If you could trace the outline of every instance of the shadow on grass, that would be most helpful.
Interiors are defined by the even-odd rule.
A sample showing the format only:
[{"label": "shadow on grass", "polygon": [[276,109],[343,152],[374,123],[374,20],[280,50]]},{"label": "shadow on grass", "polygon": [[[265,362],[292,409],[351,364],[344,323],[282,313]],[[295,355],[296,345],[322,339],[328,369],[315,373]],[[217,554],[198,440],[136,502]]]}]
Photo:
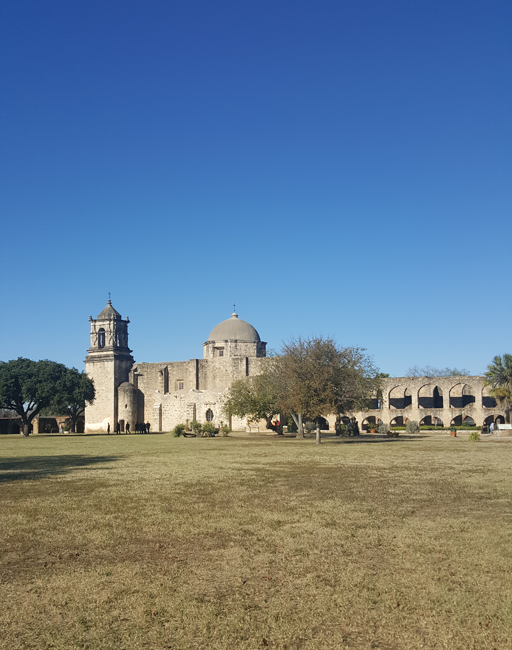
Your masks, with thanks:
[{"label": "shadow on grass", "polygon": [[322,443],[345,444],[363,444],[386,443],[398,443],[401,441],[418,441],[426,438],[427,436],[400,436],[397,438],[387,437],[369,437],[362,435],[364,436],[356,436],[348,438],[322,438]]},{"label": "shadow on grass", "polygon": [[99,467],[95,468],[94,465],[109,463],[123,459],[122,455],[100,456],[74,455],[61,455],[57,456],[38,456],[8,459],[0,459],[0,483],[12,482],[23,480],[35,480],[63,475],[73,471],[85,468],[92,469],[109,469],[105,467]]}]

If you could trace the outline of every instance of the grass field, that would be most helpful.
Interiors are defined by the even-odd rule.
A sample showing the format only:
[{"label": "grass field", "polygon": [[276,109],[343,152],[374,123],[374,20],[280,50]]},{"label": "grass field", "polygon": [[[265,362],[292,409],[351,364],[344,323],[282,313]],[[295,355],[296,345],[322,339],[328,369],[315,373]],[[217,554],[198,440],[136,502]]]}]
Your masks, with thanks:
[{"label": "grass field", "polygon": [[69,650],[278,648],[303,649],[512,649],[512,445],[444,437],[371,441],[366,438],[327,442],[319,447],[309,440],[262,438],[181,439],[168,434],[144,436],[0,437],[0,567],[1,591],[0,648]]}]

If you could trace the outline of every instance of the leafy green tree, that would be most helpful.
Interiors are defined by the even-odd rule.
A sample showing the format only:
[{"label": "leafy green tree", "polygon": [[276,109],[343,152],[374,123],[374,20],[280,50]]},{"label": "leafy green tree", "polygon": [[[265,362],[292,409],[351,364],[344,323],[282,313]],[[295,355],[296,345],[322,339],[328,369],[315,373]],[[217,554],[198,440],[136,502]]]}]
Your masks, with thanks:
[{"label": "leafy green tree", "polygon": [[[290,413],[297,427],[297,437],[302,438],[304,434],[303,422],[306,417],[313,419],[333,412],[340,416],[358,410],[368,405],[370,398],[377,392],[379,385],[378,373],[369,356],[365,354],[363,349],[350,347],[342,348],[332,338],[314,337],[309,339],[295,339],[284,345],[279,360],[280,372],[274,373],[278,381],[279,404],[284,412]],[[317,425],[316,435],[318,444],[320,441],[320,429]]]},{"label": "leafy green tree", "polygon": [[17,413],[22,421],[22,431],[24,436],[29,436],[31,422],[41,411],[49,406],[55,398],[64,388],[65,379],[68,369],[62,364],[46,360],[34,361],[22,357],[0,364],[0,408],[8,409]]},{"label": "leafy green tree", "polygon": [[[260,375],[235,382],[229,392],[225,407],[226,413],[255,420],[266,419],[268,429],[275,414],[290,414],[297,429],[297,438],[304,438],[304,422],[332,413],[342,415],[365,407],[377,392],[380,384],[377,370],[368,356],[360,348],[341,348],[332,338],[315,337],[307,339],[294,339],[284,345],[279,355],[266,360]],[[320,429],[317,425],[317,442],[320,442]]]},{"label": "leafy green tree", "polygon": [[59,391],[56,392],[50,406],[56,415],[64,415],[68,416],[70,423],[70,432],[76,433],[76,425],[80,416],[84,414],[86,403],[90,404],[94,401],[95,395],[95,390],[93,382],[84,372],[80,372],[75,368],[67,369],[59,386]]},{"label": "leafy green tree", "polygon": [[512,354],[505,354],[503,355],[494,357],[492,363],[488,365],[488,369],[485,375],[485,385],[491,387],[490,394],[499,402],[504,406],[506,422],[510,424],[510,414],[512,403]]},{"label": "leafy green tree", "polygon": [[224,404],[224,410],[228,416],[248,417],[249,422],[255,422],[261,419],[265,420],[268,429],[272,428],[272,420],[279,412],[278,396],[270,367],[276,366],[274,359],[266,359],[263,374],[235,381],[229,390],[228,396]]}]

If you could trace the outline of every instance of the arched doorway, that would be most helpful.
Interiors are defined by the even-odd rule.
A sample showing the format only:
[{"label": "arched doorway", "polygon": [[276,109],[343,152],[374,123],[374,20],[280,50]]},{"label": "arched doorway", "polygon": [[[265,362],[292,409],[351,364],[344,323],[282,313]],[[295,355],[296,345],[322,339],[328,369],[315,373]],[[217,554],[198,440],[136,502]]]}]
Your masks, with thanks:
[{"label": "arched doorway", "polygon": [[369,417],[362,421],[362,429],[366,431],[376,430],[377,425],[375,416],[369,416]]}]

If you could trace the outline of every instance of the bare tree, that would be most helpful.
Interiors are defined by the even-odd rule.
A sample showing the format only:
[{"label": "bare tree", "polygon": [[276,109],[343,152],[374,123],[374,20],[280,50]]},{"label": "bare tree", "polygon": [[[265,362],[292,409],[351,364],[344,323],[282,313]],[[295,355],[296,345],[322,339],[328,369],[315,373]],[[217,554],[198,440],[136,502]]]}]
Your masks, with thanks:
[{"label": "bare tree", "polygon": [[428,365],[424,367],[415,366],[408,369],[406,377],[426,377],[430,378],[441,377],[467,376],[471,373],[467,369],[447,368],[436,368]]}]

